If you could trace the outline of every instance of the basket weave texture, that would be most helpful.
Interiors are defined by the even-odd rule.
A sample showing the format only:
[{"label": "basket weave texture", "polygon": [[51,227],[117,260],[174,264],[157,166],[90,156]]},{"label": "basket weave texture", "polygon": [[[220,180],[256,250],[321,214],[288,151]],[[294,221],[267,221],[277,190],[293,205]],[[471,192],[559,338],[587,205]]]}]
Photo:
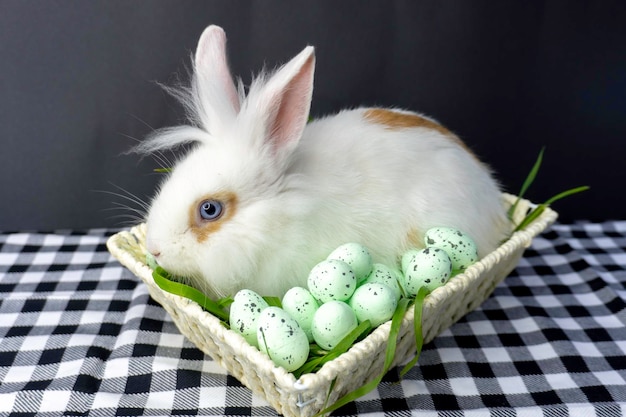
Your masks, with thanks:
[{"label": "basket weave texture", "polygon": [[[145,234],[145,223],[126,231],[119,232],[108,239],[107,244],[109,250],[121,263],[144,281],[153,299],[162,305],[171,316],[180,331],[200,349],[211,357],[256,394],[264,398],[280,413],[286,416],[312,416],[345,394],[375,378],[382,371],[385,355],[385,349],[390,330],[390,322],[382,324],[363,340],[355,344],[350,350],[334,360],[327,363],[318,372],[303,375],[297,381],[294,375],[275,365],[268,356],[249,344],[238,334],[228,329],[215,317],[190,300],[161,290],[152,279],[152,270],[146,265]],[[453,278],[445,285],[433,291],[424,301],[422,325],[424,343],[427,343],[466,314],[476,308],[492,293],[495,288],[516,266],[524,251],[531,243],[532,239],[557,219],[557,213],[548,207],[539,217],[523,230],[516,232],[498,248]],[[415,338],[413,330],[413,307],[404,316],[398,339],[394,365],[405,363],[415,355]],[[515,222],[519,222],[534,204],[522,198],[513,217]],[[517,197],[507,194],[503,194],[504,205],[510,206]],[[334,379],[335,384],[330,395],[328,391]]]}]

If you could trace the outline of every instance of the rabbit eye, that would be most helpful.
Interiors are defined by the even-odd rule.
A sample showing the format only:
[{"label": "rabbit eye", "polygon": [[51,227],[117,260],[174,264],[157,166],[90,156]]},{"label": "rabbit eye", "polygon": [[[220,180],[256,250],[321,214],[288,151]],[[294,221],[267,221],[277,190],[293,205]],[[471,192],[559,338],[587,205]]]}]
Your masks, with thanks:
[{"label": "rabbit eye", "polygon": [[216,200],[205,200],[200,203],[199,208],[199,213],[201,218],[208,221],[214,221],[220,218],[223,212],[223,206],[221,202]]}]

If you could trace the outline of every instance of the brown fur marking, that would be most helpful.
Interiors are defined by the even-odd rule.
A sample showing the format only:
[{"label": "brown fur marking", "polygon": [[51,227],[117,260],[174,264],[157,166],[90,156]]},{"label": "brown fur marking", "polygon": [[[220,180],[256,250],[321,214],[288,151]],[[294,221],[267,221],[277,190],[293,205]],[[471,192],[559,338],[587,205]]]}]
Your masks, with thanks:
[{"label": "brown fur marking", "polygon": [[444,135],[470,153],[473,157],[477,159],[473,153],[460,138],[443,126],[438,123],[414,113],[407,113],[381,108],[372,108],[365,111],[363,115],[366,120],[370,122],[385,126],[387,129],[394,130],[413,128],[424,128],[434,130]]},{"label": "brown fur marking", "polygon": [[433,121],[416,114],[400,112],[387,109],[375,108],[365,110],[364,116],[368,121],[385,126],[390,129],[395,130],[421,127],[435,130],[445,135],[453,135],[450,131],[441,125]]},{"label": "brown fur marking", "polygon": [[[188,217],[188,223],[190,231],[196,236],[196,240],[200,243],[204,242],[212,234],[218,231],[222,225],[233,217],[237,208],[237,199],[235,194],[228,192],[216,193],[218,194],[204,196],[195,201],[189,208]],[[211,221],[207,221],[201,218],[198,212],[198,205],[205,200],[215,200],[220,201],[223,205],[223,214],[217,220]]]},{"label": "brown fur marking", "polygon": [[423,237],[423,233],[416,229],[410,229],[407,234],[407,243],[409,248],[418,249],[423,248],[424,246]]}]

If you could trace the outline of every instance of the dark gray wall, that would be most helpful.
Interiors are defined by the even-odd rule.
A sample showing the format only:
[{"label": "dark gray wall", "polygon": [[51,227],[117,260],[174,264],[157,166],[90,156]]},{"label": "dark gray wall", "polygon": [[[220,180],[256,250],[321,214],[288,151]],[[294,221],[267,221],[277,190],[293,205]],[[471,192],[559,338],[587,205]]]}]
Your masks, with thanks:
[{"label": "dark gray wall", "polygon": [[179,106],[154,83],[173,83],[182,74],[203,28],[212,23],[222,25],[228,34],[232,70],[249,82],[251,72],[286,61],[308,43],[317,46],[317,65],[313,115],[319,115],[362,104],[400,106],[430,114],[459,134],[495,171],[507,190],[516,192],[542,145],[547,147],[543,168],[528,197],[540,201],[568,187],[589,184],[593,190],[555,205],[563,221],[625,218],[622,191],[626,178],[623,162],[626,149],[626,3],[622,1],[321,1],[301,2],[279,1],[14,1],[0,0],[0,188],[2,192],[0,230],[81,228],[123,225],[125,211],[114,208],[126,199],[109,195],[120,187],[148,201],[160,176],[151,172],[155,161],[122,154],[152,129],[176,123],[183,118]]}]

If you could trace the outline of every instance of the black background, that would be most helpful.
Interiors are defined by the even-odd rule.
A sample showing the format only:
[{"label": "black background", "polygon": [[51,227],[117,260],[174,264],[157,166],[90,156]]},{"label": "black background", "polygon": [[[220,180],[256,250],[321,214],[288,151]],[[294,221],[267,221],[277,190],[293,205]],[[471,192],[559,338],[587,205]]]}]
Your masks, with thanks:
[{"label": "black background", "polygon": [[118,203],[138,206],[108,192],[120,192],[119,187],[148,201],[161,177],[152,172],[156,162],[123,153],[153,129],[181,122],[182,108],[156,84],[170,84],[185,76],[191,54],[204,27],[215,23],[226,29],[232,71],[248,83],[253,72],[285,62],[308,44],[316,46],[317,63],[312,115],[322,115],[361,105],[397,106],[423,112],[446,124],[495,170],[505,190],[516,193],[542,146],[547,146],[543,167],[527,197],[538,202],[572,186],[591,185],[591,191],[554,204],[562,221],[624,219],[623,194],[626,172],[623,166],[626,150],[626,3],[622,1],[255,1],[18,1],[0,0],[0,230],[19,230],[123,226],[129,210],[116,210]]}]

